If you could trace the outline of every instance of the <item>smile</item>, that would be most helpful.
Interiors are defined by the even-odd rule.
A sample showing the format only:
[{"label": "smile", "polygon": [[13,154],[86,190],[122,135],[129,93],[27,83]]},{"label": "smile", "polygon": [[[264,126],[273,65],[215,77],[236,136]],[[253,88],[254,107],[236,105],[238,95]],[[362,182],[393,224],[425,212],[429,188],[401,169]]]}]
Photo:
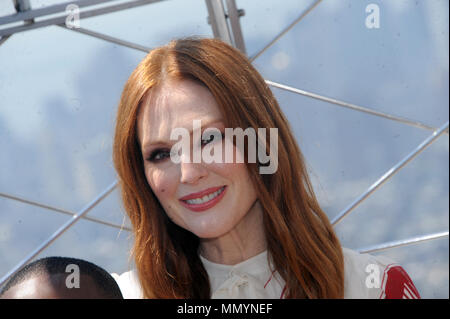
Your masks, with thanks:
[{"label": "smile", "polygon": [[223,187],[217,188],[209,189],[202,192],[193,194],[192,194],[179,199],[182,205],[194,211],[203,211],[208,209],[216,205],[223,197],[226,191],[226,186],[221,186]]}]

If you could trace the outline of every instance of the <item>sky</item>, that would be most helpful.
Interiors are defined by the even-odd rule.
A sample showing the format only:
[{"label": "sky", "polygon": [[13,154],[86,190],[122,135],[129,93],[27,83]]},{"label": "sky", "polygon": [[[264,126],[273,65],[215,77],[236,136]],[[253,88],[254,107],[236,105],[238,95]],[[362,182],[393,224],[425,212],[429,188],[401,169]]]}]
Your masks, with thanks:
[{"label": "sky", "polygon": [[[54,26],[15,34],[0,46],[0,192],[18,196],[75,212],[80,210],[115,180],[111,151],[115,114],[123,86],[131,72],[144,57],[145,53]],[[253,62],[265,79],[438,127],[448,121],[449,86],[448,1],[378,0],[325,0],[275,44]],[[424,141],[432,132],[273,88],[274,93],[289,121],[302,151],[320,204],[331,219],[336,216],[386,172]],[[343,245],[352,249],[449,230],[448,134],[444,134],[346,217],[335,229]],[[175,38],[193,35],[212,37],[211,26],[207,24],[207,10],[204,0],[170,0],[80,21],[82,27],[149,47],[157,47]],[[0,197],[0,277],[17,264],[68,220],[67,216]],[[132,267],[129,251],[133,238],[129,232],[83,220],[66,232],[38,257],[61,255],[91,260],[111,272],[122,273]],[[394,249],[378,253],[396,260],[407,270],[422,296],[428,298],[448,298],[448,237],[428,242]],[[314,1],[264,1],[238,0],[236,4],[246,12],[240,20],[248,56],[255,54],[302,13]],[[128,225],[118,192],[114,191],[88,215],[120,225]],[[380,27],[371,29],[366,26],[366,6],[376,3],[380,10]],[[0,16],[15,13],[10,1],[0,0]],[[37,8],[65,1],[31,0],[32,7]]]}]

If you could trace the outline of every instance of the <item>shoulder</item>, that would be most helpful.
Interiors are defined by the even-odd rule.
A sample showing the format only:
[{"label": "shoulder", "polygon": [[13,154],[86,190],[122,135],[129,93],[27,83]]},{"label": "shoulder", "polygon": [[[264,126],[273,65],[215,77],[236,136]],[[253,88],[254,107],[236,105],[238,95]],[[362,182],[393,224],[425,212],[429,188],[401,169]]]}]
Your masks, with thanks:
[{"label": "shoulder", "polygon": [[132,271],[125,272],[120,275],[116,273],[111,273],[111,275],[116,281],[123,295],[124,299],[142,299],[143,295],[142,291],[136,271],[137,270],[130,270]]},{"label": "shoulder", "polygon": [[352,299],[376,299],[380,298],[385,299],[414,299],[421,298],[410,277],[402,267],[394,261],[383,256],[375,256],[368,254],[362,254],[343,247],[344,258],[345,280],[345,286],[344,297]]}]

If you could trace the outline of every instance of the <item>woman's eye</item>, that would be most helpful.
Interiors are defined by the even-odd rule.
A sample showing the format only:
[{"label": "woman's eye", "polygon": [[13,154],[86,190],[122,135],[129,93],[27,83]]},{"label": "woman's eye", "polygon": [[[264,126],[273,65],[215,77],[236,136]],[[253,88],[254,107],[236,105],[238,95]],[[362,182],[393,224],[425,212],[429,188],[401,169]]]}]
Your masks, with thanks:
[{"label": "woman's eye", "polygon": [[209,143],[214,140],[214,135],[209,136],[208,138],[204,139],[202,139],[202,145],[205,145]]},{"label": "woman's eye", "polygon": [[163,160],[168,157],[170,157],[170,152],[166,150],[156,150],[154,151],[153,151],[148,159],[149,161],[154,162],[158,162]]},{"label": "woman's eye", "polygon": [[202,138],[202,142],[201,140],[202,146],[203,146],[212,142],[213,141],[223,139],[223,134],[214,132],[215,133],[207,134],[206,133],[207,138]]}]

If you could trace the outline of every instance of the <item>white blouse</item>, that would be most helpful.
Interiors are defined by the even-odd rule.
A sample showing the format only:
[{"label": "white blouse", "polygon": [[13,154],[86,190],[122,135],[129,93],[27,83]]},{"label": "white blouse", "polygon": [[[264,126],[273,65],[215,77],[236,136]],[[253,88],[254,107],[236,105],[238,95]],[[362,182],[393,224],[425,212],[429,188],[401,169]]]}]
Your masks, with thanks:
[{"label": "white blouse", "polygon": [[[359,253],[343,247],[344,259],[344,298],[351,299],[369,299],[378,298],[415,299],[421,297],[408,275],[401,267],[385,257]],[[226,265],[214,263],[200,256],[209,277],[213,299],[274,299],[285,298],[285,283],[277,271],[272,271],[273,267],[269,267],[268,254],[265,250],[264,252],[235,265]],[[119,286],[125,299],[130,298],[142,298],[143,294],[135,271],[133,270],[120,275],[112,273]]]}]

